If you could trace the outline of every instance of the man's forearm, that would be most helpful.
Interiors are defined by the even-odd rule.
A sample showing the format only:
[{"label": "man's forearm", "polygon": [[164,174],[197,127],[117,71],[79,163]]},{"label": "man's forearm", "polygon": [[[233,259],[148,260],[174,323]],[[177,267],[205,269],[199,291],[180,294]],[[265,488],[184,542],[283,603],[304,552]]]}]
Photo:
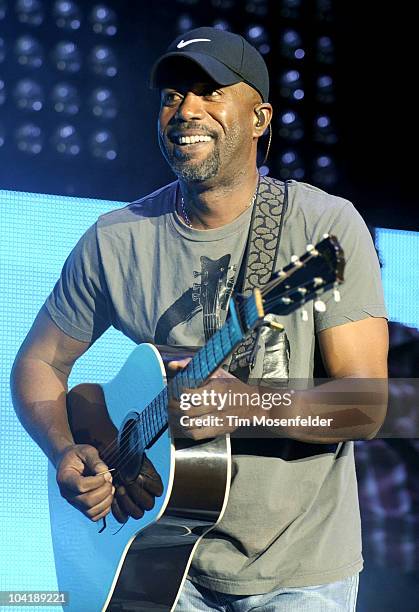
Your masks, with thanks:
[{"label": "man's forearm", "polygon": [[229,433],[239,437],[276,437],[291,438],[304,442],[325,444],[357,439],[369,439],[375,436],[384,421],[387,407],[387,378],[381,378],[358,378],[346,377],[331,379],[327,382],[312,388],[302,387],[303,380],[290,381],[286,388],[273,387],[245,383],[232,375],[220,370],[202,388],[183,390],[178,399],[172,398],[169,403],[171,424],[175,431],[197,440]]},{"label": "man's forearm", "polygon": [[[277,406],[273,405],[270,410],[258,410],[258,415],[264,414],[268,419],[277,419],[276,424],[267,427],[272,433],[282,437],[288,437],[310,443],[328,443],[354,439],[370,439],[377,433],[385,419],[387,404],[387,379],[374,379],[350,378],[335,379],[308,390],[298,390],[290,394],[290,402],[288,406],[281,405]],[[259,386],[260,394],[278,394],[278,390]],[[282,420],[281,424],[277,423]]]},{"label": "man's forearm", "polygon": [[14,407],[18,418],[29,434],[55,465],[60,454],[74,442],[68,423],[66,406],[67,376],[41,360],[31,358],[17,357],[11,375],[11,388]]}]

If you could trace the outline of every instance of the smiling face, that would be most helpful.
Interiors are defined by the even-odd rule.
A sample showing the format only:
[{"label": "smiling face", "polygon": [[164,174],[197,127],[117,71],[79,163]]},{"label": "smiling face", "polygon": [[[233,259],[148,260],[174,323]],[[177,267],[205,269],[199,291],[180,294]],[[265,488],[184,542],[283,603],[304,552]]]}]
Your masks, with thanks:
[{"label": "smiling face", "polygon": [[239,83],[225,87],[219,86],[201,69],[190,62],[183,62],[178,64],[177,68],[167,72],[161,83],[161,102],[158,126],[160,147],[165,158],[177,176],[186,182],[207,182],[214,178],[223,182],[235,177],[240,172],[254,170],[256,158],[256,142],[254,136],[254,108],[260,101],[259,93],[244,83]]}]

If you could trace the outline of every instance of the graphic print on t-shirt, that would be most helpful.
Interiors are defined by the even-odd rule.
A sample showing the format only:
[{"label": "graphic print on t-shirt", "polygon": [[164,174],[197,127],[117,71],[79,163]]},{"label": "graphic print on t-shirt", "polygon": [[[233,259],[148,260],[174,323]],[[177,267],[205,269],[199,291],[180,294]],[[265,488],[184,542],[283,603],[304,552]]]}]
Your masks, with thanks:
[{"label": "graphic print on t-shirt", "polygon": [[199,282],[194,282],[192,298],[195,302],[199,302],[202,309],[205,342],[207,341],[222,324],[221,313],[226,311],[229,298],[233,289],[236,266],[229,266],[231,255],[225,255],[217,260],[213,260],[204,256],[200,257],[201,263],[201,272],[194,271],[194,279]]},{"label": "graphic print on t-shirt", "polygon": [[187,324],[197,316],[202,316],[202,322],[201,332],[205,343],[224,322],[229,299],[233,289],[237,265],[230,265],[231,255],[227,254],[215,260],[205,256],[200,256],[200,270],[193,270],[192,287],[186,290],[161,316],[158,321],[155,332],[155,343],[160,344],[169,344],[173,341],[170,337],[172,331],[179,325]]}]

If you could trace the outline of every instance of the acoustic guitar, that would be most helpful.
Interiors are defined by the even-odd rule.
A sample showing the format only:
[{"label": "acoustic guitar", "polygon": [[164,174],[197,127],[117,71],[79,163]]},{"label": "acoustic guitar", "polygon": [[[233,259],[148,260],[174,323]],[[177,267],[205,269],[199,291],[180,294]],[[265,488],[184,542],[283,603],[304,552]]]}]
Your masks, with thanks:
[{"label": "acoustic guitar", "polygon": [[156,502],[155,507],[138,520],[131,518],[122,526],[110,514],[106,518],[106,526],[92,522],[61,497],[56,481],[55,469],[49,465],[48,483],[51,529],[58,588],[68,594],[67,612],[131,611],[152,612],[174,610],[194,552],[200,541],[221,519],[228,500],[231,471],[230,442],[228,434],[198,443],[172,436],[168,422],[168,398],[179,397],[183,388],[200,387],[251,332],[268,323],[264,317],[269,313],[285,316],[343,281],[344,255],[336,238],[327,235],[318,245],[308,245],[306,252],[279,272],[261,289],[255,289],[251,297],[236,296],[230,300],[227,320],[193,357],[185,369],[167,382],[162,358],[156,347],[147,343],[136,347],[116,377],[107,384],[81,384],[69,391],[67,404],[69,422],[76,443],[94,445],[113,472],[114,481],[127,484],[137,479],[145,455],[151,460],[164,483],[164,493]]}]

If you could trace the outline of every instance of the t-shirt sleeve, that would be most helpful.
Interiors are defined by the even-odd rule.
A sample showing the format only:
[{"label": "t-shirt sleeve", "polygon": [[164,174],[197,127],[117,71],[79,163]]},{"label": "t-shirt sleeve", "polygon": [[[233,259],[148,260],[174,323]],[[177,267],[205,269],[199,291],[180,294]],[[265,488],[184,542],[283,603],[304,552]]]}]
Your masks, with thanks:
[{"label": "t-shirt sleeve", "polygon": [[86,342],[93,342],[111,325],[110,316],[110,302],[101,264],[95,223],[81,238],[74,248],[65,262],[60,276],[53,290],[45,302],[45,306],[52,319],[62,331],[75,339]]},{"label": "t-shirt sleeve", "polygon": [[364,221],[351,203],[347,202],[338,211],[334,218],[322,226],[322,231],[336,236],[343,249],[346,263],[344,274],[344,281],[339,287],[340,301],[336,302],[332,291],[327,292],[320,298],[326,305],[326,312],[315,312],[315,325],[317,333],[327,328],[370,317],[387,317],[378,258],[370,233]]}]

